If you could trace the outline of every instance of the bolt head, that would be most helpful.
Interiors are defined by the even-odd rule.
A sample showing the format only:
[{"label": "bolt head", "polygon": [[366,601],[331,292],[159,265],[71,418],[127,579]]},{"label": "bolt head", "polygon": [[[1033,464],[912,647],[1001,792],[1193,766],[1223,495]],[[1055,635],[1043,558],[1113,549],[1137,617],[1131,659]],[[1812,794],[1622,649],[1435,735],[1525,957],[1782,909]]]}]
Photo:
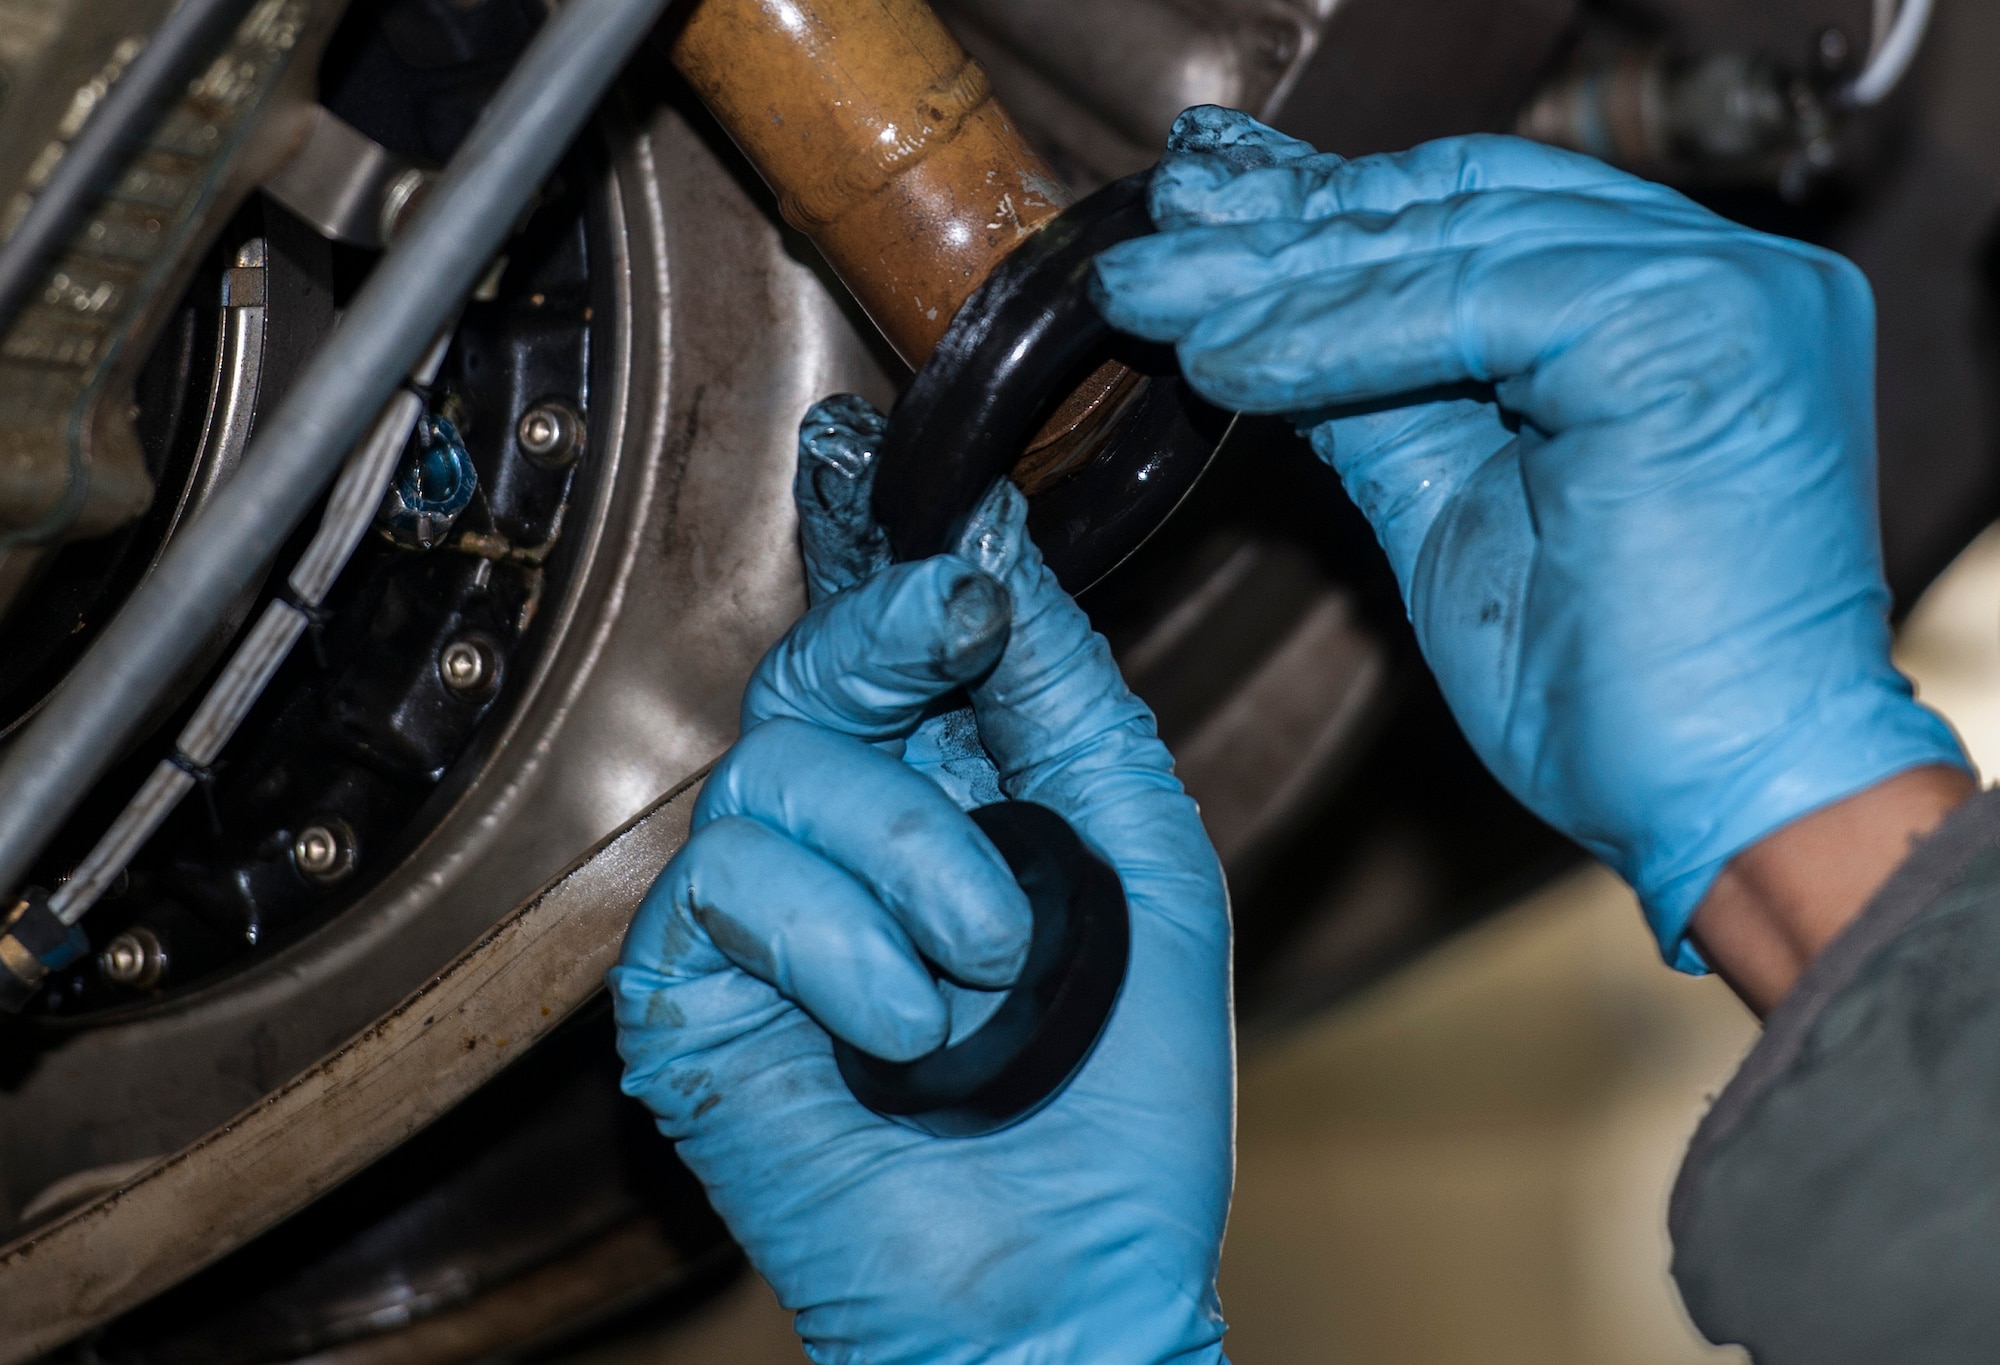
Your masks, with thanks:
[{"label": "bolt head", "polygon": [[523,445],[536,454],[546,454],[555,447],[561,435],[560,426],[553,416],[545,409],[534,409],[521,419],[520,434]]},{"label": "bolt head", "polygon": [[440,678],[448,689],[457,692],[472,692],[487,687],[496,672],[496,661],[491,650],[483,642],[468,638],[451,641],[440,652],[438,663]]},{"label": "bolt head", "polygon": [[535,463],[549,467],[561,467],[574,458],[582,444],[582,420],[575,410],[561,402],[550,401],[535,405],[522,415],[517,424],[516,437],[521,452]]},{"label": "bolt head", "polygon": [[129,989],[144,990],[158,984],[165,973],[168,963],[164,945],[152,931],[143,927],[133,927],[114,936],[99,953],[98,962],[100,972],[106,980]]},{"label": "bolt head", "polygon": [[293,862],[298,871],[310,881],[327,885],[339,881],[352,871],[356,861],[352,834],[342,821],[328,820],[310,824],[298,831],[292,845]]}]

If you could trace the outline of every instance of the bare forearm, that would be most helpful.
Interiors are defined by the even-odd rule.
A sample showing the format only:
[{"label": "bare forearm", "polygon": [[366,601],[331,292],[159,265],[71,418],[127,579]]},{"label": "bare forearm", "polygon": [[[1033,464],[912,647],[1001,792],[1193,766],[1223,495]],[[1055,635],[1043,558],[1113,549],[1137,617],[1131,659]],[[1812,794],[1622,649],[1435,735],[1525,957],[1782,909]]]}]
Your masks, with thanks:
[{"label": "bare forearm", "polygon": [[1786,825],[1736,856],[1725,868],[1695,914],[1691,934],[1710,964],[1761,1017],[1791,989],[1806,965],[1854,919],[1914,845],[1975,791],[1973,778],[1955,767],[1933,766],[1910,770]]}]

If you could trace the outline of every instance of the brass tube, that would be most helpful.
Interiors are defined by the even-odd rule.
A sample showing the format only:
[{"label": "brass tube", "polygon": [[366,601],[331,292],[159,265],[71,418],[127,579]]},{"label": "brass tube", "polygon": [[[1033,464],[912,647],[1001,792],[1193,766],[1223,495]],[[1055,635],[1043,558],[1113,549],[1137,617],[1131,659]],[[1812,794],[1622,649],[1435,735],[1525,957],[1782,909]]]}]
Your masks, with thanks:
[{"label": "brass tube", "polygon": [[995,100],[986,77],[923,0],[700,0],[672,45],[675,64],[777,194],[785,219],[810,237],[898,353],[914,367],[927,358],[961,304],[1015,245],[1068,204],[1070,196]]}]

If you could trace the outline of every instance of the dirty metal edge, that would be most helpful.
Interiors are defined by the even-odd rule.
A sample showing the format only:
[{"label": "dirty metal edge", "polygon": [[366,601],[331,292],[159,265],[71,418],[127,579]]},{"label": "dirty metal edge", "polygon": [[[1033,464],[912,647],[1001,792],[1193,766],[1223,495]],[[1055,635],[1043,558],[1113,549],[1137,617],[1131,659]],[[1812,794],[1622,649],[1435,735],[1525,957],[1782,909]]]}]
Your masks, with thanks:
[{"label": "dirty metal edge", "polygon": [[632,914],[659,871],[684,841],[703,769],[625,825],[522,904],[430,981],[319,1062],[245,1111],[106,1195],[0,1248],[0,1365],[26,1361],[133,1307],[242,1245],[410,1137],[498,1072],[592,996],[615,959]]}]

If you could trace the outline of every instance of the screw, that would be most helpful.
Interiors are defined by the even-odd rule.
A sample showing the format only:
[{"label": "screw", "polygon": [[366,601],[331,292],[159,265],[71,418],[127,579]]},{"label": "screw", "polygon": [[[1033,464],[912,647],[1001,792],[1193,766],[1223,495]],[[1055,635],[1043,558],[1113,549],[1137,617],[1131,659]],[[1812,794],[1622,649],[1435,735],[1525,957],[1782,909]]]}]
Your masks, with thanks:
[{"label": "screw", "polygon": [[340,820],[329,820],[300,829],[292,844],[292,854],[295,867],[308,880],[322,884],[332,884],[352,873],[356,860],[351,830]]},{"label": "screw", "polygon": [[517,425],[517,442],[523,454],[539,465],[554,468],[568,464],[578,452],[582,444],[583,427],[581,418],[572,407],[558,401],[544,401],[524,412]]},{"label": "screw", "polygon": [[100,952],[98,962],[101,974],[112,983],[135,990],[150,989],[162,979],[168,964],[165,948],[157,936],[148,928],[136,927],[117,934]]},{"label": "screw", "polygon": [[467,636],[448,643],[439,653],[438,668],[441,679],[447,688],[456,692],[472,692],[488,686],[497,671],[495,658],[491,650],[484,642]]}]

